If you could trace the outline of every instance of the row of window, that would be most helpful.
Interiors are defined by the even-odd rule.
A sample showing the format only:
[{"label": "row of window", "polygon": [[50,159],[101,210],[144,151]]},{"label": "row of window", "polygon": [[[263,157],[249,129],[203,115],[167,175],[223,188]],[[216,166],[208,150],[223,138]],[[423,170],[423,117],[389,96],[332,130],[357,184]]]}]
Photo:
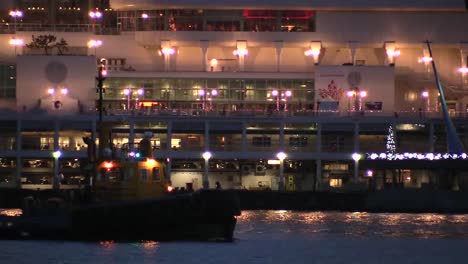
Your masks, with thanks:
[{"label": "row of window", "polygon": [[282,80],[260,79],[144,79],[122,78],[107,78],[104,84],[107,87],[120,87],[143,88],[158,88],[156,87],[171,89],[185,89],[189,87],[194,88],[213,88],[228,89],[235,88],[260,89],[273,89],[277,88],[282,89],[312,89],[314,86],[314,80],[300,80],[288,79]]},{"label": "row of window", "polygon": [[[308,138],[306,137],[289,137],[289,145],[295,147],[304,147],[308,145]],[[252,145],[257,146],[271,146],[271,137],[267,137],[263,136],[264,137],[252,137]]]},{"label": "row of window", "polygon": [[[198,88],[182,89],[146,88],[142,91],[139,89],[133,89],[129,93],[127,88],[106,88],[104,94],[104,100],[125,100],[137,102],[139,100],[158,100],[165,101],[169,100],[174,101],[205,101],[234,100],[257,101],[271,101],[272,103],[276,103],[276,96],[272,95],[272,89],[267,90],[245,89],[233,88],[235,89],[208,89]],[[284,95],[285,90],[281,90],[281,103],[284,103],[286,99],[289,102],[314,102],[314,90],[296,89],[289,89],[288,96]]]},{"label": "row of window", "polygon": [[312,11],[288,11],[266,10],[160,10],[153,10],[151,11],[125,11],[117,13],[117,22],[120,28],[125,31],[142,30],[196,31],[244,31],[263,32],[272,31],[295,32],[311,32],[315,31],[315,13]]},{"label": "row of window", "polygon": [[264,101],[269,99],[274,101],[275,97],[270,93],[274,90],[278,90],[282,95],[286,90],[291,91],[291,95],[289,101],[314,101],[314,80],[268,80],[216,79],[140,79],[118,78],[109,78],[105,83],[106,88],[104,98],[110,100],[117,99],[140,100],[179,100],[183,101],[200,100],[245,100]]},{"label": "row of window", "polygon": [[5,19],[11,24],[41,24],[48,25],[55,24],[59,25],[72,24],[97,24],[106,28],[118,28],[123,31],[148,30],[191,31],[250,31],[259,32],[272,31],[295,32],[311,32],[315,31],[315,12],[309,10],[305,11],[299,10],[212,10],[190,9],[163,10],[131,11],[108,11],[104,10],[101,18],[97,19],[90,19],[87,14],[88,12],[86,8],[58,8],[54,11],[55,16],[51,18],[51,14],[47,8],[39,7],[33,9],[26,9],[22,10],[24,14],[22,18],[10,18],[7,14],[3,14]]}]

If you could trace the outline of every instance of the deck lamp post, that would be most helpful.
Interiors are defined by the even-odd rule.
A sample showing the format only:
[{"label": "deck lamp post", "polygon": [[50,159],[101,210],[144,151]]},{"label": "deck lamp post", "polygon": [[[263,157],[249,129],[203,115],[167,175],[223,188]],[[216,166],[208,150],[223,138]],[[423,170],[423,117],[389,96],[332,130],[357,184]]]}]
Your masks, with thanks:
[{"label": "deck lamp post", "polygon": [[136,91],[135,102],[135,109],[138,109],[139,107],[138,103],[139,97],[140,95],[141,97],[144,93],[144,89],[142,88],[141,88]]},{"label": "deck lamp post", "polygon": [[130,103],[131,89],[127,88],[123,90],[124,95],[127,97],[127,110],[130,110]]},{"label": "deck lamp post", "polygon": [[285,186],[284,169],[284,160],[287,156],[284,152],[280,151],[282,152],[278,152],[276,156],[279,160],[280,161],[279,176],[279,182],[278,187],[279,191],[283,191],[285,190]]},{"label": "deck lamp post", "polygon": [[279,99],[280,94],[278,90],[273,90],[271,93],[271,95],[275,97],[276,99],[276,111],[278,111],[279,113],[280,97]]},{"label": "deck lamp post", "polygon": [[353,161],[354,159],[354,173],[353,180],[356,182],[358,182],[359,168],[359,161],[361,158],[361,154],[357,153],[353,153],[352,156]]},{"label": "deck lamp post", "polygon": [[53,183],[53,188],[54,190],[58,190],[59,188],[60,179],[59,178],[59,158],[60,158],[62,154],[60,150],[59,150],[52,152],[52,155],[54,159],[54,168]]},{"label": "deck lamp post", "polygon": [[15,57],[17,54],[17,47],[19,46],[23,46],[24,44],[24,39],[18,38],[13,37],[13,38],[9,40],[9,44],[10,46],[14,46],[15,53]]},{"label": "deck lamp post", "polygon": [[363,110],[363,106],[362,102],[363,98],[367,97],[367,91],[360,91],[359,94],[359,104],[358,102],[359,107],[359,111],[362,111]]},{"label": "deck lamp post", "polygon": [[91,20],[92,24],[92,31],[95,32],[95,21],[98,19],[102,18],[102,13],[99,11],[91,11],[90,13],[89,11],[89,16]]},{"label": "deck lamp post", "polygon": [[98,68],[98,76],[96,77],[97,83],[97,91],[99,94],[99,104],[98,102],[99,108],[98,107],[99,113],[99,124],[102,125],[103,105],[103,94],[104,90],[103,85],[104,80],[106,79],[105,76],[107,73],[107,72],[104,68],[103,64],[101,63]]},{"label": "deck lamp post", "polygon": [[17,21],[17,18],[21,18],[23,16],[23,12],[19,10],[13,10],[9,12],[9,14],[12,18],[13,16],[14,22],[14,30],[16,34]]},{"label": "deck lamp post", "polygon": [[206,91],[203,89],[198,90],[198,96],[200,96],[200,100],[202,101],[202,110],[205,111],[206,109]]},{"label": "deck lamp post", "polygon": [[143,24],[148,20],[150,16],[146,13],[142,13],[140,17],[141,17],[142,22],[140,24],[139,19],[137,24],[136,26],[138,31],[139,30],[144,30],[144,28]]},{"label": "deck lamp post", "polygon": [[87,44],[89,48],[94,48],[94,54],[96,57],[96,52],[97,48],[102,46],[103,42],[101,40],[97,40],[93,39],[91,40],[89,40]]},{"label": "deck lamp post", "polygon": [[461,73],[461,77],[462,87],[465,87],[467,83],[467,78],[466,78],[468,71],[468,67],[465,66],[463,67],[458,68],[458,72]]},{"label": "deck lamp post", "polygon": [[426,110],[428,113],[430,110],[429,92],[427,91],[423,91],[421,94],[422,98],[423,98]]},{"label": "deck lamp post", "polygon": [[212,156],[212,153],[208,151],[205,151],[202,155],[203,158],[205,162],[204,164],[204,168],[203,179],[202,178],[203,183],[203,187],[204,189],[208,189],[209,187],[209,180],[208,176],[209,164],[209,160]]},{"label": "deck lamp post", "polygon": [[216,89],[212,89],[214,90],[211,90],[210,97],[208,99],[209,103],[209,107],[210,109],[208,110],[212,110],[213,108],[213,98],[217,96],[218,95],[218,91]]},{"label": "deck lamp post", "polygon": [[288,90],[284,92],[284,99],[285,103],[284,107],[284,111],[287,111],[287,99],[290,97],[292,97],[292,91]]},{"label": "deck lamp post", "polygon": [[352,110],[351,107],[351,99],[355,96],[356,92],[351,90],[347,92],[348,102],[348,113],[349,115]]}]

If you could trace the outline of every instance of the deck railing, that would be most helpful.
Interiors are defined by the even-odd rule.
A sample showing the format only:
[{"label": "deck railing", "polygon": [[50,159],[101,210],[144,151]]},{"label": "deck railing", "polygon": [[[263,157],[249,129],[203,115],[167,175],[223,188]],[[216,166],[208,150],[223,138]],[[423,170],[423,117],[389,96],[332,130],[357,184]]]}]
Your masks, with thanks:
[{"label": "deck railing", "polygon": [[120,30],[117,28],[108,28],[104,27],[99,24],[58,24],[52,25],[36,23],[19,23],[15,25],[11,23],[0,23],[0,34],[15,34],[15,32],[23,32],[27,31],[36,32],[43,32],[47,31],[54,32],[93,32],[96,34],[107,35],[111,35],[120,34]]},{"label": "deck railing", "polygon": [[[374,111],[325,111],[307,110],[285,111],[253,110],[247,109],[229,110],[231,111],[219,110],[214,110],[206,111],[198,109],[167,109],[163,110],[146,108],[140,109],[132,109],[128,110],[114,109],[107,109],[103,112],[105,116],[151,116],[174,117],[187,117],[194,118],[217,117],[269,117],[273,118],[284,117],[319,117],[342,118],[376,117],[395,118],[418,118],[423,119],[442,118],[442,113],[438,111],[396,111],[392,112]],[[26,111],[19,109],[16,111],[12,109],[0,109],[0,113],[30,115],[38,114],[43,115],[82,115],[91,116],[98,113],[97,109],[92,108],[76,110],[76,112],[55,110],[53,111],[31,109]],[[450,118],[468,118],[468,112],[449,111]]]}]

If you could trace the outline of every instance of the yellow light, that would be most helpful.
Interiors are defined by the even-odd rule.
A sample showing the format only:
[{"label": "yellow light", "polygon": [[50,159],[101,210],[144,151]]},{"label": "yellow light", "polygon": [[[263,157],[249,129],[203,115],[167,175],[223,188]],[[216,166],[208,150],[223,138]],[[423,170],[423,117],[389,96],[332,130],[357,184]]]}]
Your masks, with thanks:
[{"label": "yellow light", "polygon": [[320,55],[320,50],[318,49],[309,49],[304,52],[305,56],[312,56],[316,57]]},{"label": "yellow light", "polygon": [[210,66],[215,67],[218,65],[218,60],[214,58],[210,61]]},{"label": "yellow light", "polygon": [[24,40],[22,39],[17,38],[13,38],[9,40],[9,44],[12,46],[23,46],[24,44]]},{"label": "yellow light", "polygon": [[101,40],[97,40],[91,39],[93,40],[89,40],[87,43],[88,47],[91,48],[96,48],[102,46],[102,42]]},{"label": "yellow light", "polygon": [[153,159],[147,159],[146,163],[147,167],[151,167],[149,168],[155,167],[156,163],[157,162]]},{"label": "yellow light", "polygon": [[272,165],[279,165],[280,164],[280,160],[269,160],[268,159],[267,164]]},{"label": "yellow light", "polygon": [[0,212],[0,215],[11,216],[9,217],[17,216],[21,216],[22,214],[22,210],[20,209],[5,209]]},{"label": "yellow light", "polygon": [[142,105],[146,107],[150,107],[154,105],[156,105],[159,103],[155,102],[142,102]]},{"label": "yellow light", "polygon": [[400,50],[394,49],[391,49],[387,50],[387,55],[390,57],[399,57],[401,53]]},{"label": "yellow light", "polygon": [[60,158],[62,154],[60,150],[58,150],[54,152],[53,151],[52,156],[56,159]]}]

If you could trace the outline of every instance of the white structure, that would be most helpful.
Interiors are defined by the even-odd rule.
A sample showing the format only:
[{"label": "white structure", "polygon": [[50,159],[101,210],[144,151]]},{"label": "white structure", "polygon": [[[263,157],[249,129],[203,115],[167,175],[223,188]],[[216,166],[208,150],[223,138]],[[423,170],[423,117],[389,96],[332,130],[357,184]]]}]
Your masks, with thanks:
[{"label": "white structure", "polygon": [[[459,26],[468,23],[465,1],[458,0],[368,1],[325,0],[288,2],[275,0],[261,2],[244,0],[219,2],[186,0],[161,1],[149,0],[110,0],[112,9],[103,10],[103,22],[74,32],[64,25],[45,25],[51,29],[66,28],[56,32],[46,32],[65,39],[70,46],[65,56],[32,56],[37,52],[24,47],[8,46],[10,38],[20,38],[29,43],[32,35],[44,34],[31,30],[0,35],[0,54],[6,63],[17,66],[16,98],[2,99],[4,106],[21,111],[34,108],[39,98],[41,108],[57,114],[57,108],[43,107],[58,100],[47,93],[51,87],[68,88],[67,103],[58,112],[80,119],[87,124],[84,132],[76,128],[71,132],[63,128],[60,120],[48,133],[36,136],[41,143],[50,141],[57,147],[64,142],[74,142],[76,149],[83,132],[95,135],[96,121],[94,115],[84,117],[77,112],[90,112],[98,99],[95,86],[96,62],[102,61],[107,72],[103,102],[106,114],[105,121],[113,121],[112,142],[120,154],[134,150],[146,131],[152,131],[155,157],[167,160],[174,186],[183,188],[187,182],[201,189],[205,169],[201,153],[211,151],[209,186],[219,180],[223,186],[241,188],[278,188],[280,169],[274,158],[279,150],[288,154],[284,162],[284,181],[286,190],[323,188],[343,186],[356,173],[357,179],[366,180],[366,169],[365,152],[385,152],[385,140],[389,125],[395,127],[397,152],[446,152],[444,128],[431,62],[436,62],[451,114],[455,117],[459,129],[465,120],[468,107],[467,56],[468,33]],[[373,176],[380,186],[390,182],[416,187],[431,181],[432,174],[415,165],[405,170],[382,166],[374,168]],[[25,159],[24,146],[15,145],[6,153],[18,161]],[[66,78],[47,79],[47,68],[53,68],[56,78],[60,71],[59,63],[67,69]],[[352,156],[354,152],[363,154],[358,171],[354,172]],[[434,57],[429,58],[425,40],[432,42]],[[103,44],[98,48],[86,46],[91,39]],[[86,156],[79,147],[70,156]],[[26,121],[17,121],[16,129],[21,132]],[[466,132],[460,130],[461,140],[467,145]],[[45,156],[39,148],[32,156]],[[28,115],[22,114],[19,119],[28,120]]]}]

